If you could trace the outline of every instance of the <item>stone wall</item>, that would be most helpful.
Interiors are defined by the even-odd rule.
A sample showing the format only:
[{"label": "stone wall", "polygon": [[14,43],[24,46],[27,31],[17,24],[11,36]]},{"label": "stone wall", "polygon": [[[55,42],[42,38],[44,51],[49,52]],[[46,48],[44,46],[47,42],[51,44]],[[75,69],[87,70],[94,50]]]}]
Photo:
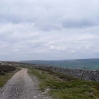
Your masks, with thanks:
[{"label": "stone wall", "polygon": [[92,81],[96,81],[99,82],[99,70],[92,71],[90,70],[82,69],[84,70],[80,69],[74,69],[64,68],[52,66],[42,65],[33,65],[30,67],[41,69],[48,70],[52,70],[52,71],[64,73],[64,74],[72,76],[80,79]]}]

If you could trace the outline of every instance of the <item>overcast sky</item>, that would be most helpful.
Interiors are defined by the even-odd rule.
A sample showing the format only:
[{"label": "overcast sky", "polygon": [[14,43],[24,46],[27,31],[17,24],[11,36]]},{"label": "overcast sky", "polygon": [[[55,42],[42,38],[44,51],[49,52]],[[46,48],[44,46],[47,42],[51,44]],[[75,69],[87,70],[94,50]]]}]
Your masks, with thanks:
[{"label": "overcast sky", "polygon": [[0,0],[0,60],[17,60],[52,60],[73,59],[92,58],[99,58],[99,0]]}]

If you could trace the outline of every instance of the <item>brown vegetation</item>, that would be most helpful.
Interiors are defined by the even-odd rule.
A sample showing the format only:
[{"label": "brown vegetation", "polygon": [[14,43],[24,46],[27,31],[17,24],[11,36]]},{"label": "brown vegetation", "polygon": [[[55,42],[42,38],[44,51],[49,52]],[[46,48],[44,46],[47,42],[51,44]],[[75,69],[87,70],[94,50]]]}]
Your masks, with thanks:
[{"label": "brown vegetation", "polygon": [[16,67],[4,65],[0,65],[0,75],[4,75],[6,73],[16,70]]}]

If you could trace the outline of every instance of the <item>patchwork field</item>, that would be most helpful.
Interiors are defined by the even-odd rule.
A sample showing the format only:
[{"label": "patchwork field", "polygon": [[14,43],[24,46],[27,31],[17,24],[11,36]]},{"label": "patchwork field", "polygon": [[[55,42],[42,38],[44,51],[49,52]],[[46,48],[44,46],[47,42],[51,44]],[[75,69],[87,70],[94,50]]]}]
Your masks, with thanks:
[{"label": "patchwork field", "polygon": [[25,61],[21,61],[24,63],[37,64],[43,64],[48,65],[57,66],[65,68],[74,68],[78,69],[76,68],[85,69],[95,70],[99,69],[99,59],[79,59],[75,60],[51,60],[53,61],[49,60],[50,61],[46,60],[37,60]]}]

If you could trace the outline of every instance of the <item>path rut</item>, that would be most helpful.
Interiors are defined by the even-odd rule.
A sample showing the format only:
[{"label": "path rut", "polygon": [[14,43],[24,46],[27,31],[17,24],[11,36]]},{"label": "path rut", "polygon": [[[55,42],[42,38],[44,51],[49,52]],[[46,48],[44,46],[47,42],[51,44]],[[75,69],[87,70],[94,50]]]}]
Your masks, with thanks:
[{"label": "path rut", "polygon": [[0,91],[0,99],[51,99],[51,97],[49,96],[44,95],[43,93],[38,90],[38,82],[35,76],[32,77],[32,78],[28,75],[27,70],[26,68],[22,68],[22,70],[18,71],[7,83]]}]

